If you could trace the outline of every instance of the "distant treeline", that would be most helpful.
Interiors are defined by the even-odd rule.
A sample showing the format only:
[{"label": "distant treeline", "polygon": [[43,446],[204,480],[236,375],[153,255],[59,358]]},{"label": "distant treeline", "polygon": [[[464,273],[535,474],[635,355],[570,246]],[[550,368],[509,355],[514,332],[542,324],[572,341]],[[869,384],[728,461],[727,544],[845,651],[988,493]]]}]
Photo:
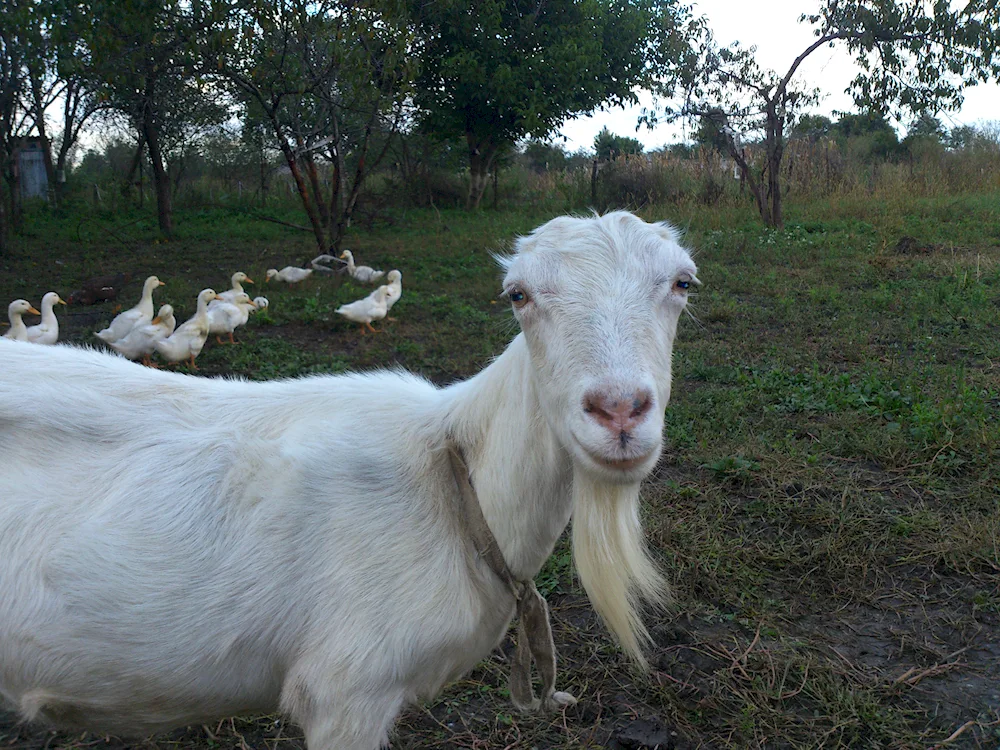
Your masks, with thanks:
[{"label": "distant treeline", "polygon": [[[707,204],[750,201],[739,174],[707,122],[694,132],[692,142],[677,143],[646,152],[638,139],[613,134],[605,129],[596,137],[592,149],[569,152],[560,141],[525,140],[495,159],[483,205],[507,208],[528,205],[550,205],[562,211],[688,202]],[[1000,125],[961,126],[946,130],[936,118],[925,116],[912,123],[903,139],[883,117],[851,114],[836,120],[807,114],[790,129],[784,169],[784,188],[790,200],[864,191],[931,195],[1000,189]],[[227,204],[261,208],[299,204],[294,181],[280,154],[220,131],[189,142],[169,163],[169,176],[177,204],[189,206]],[[431,141],[419,135],[396,134],[381,165],[371,175],[358,199],[358,220],[373,221],[390,209],[418,206],[462,207],[468,191],[469,172],[466,153],[460,142]],[[143,160],[127,183],[122,181],[134,156],[136,143],[112,136],[103,147],[87,150],[67,176],[71,194],[107,205],[135,206],[151,201],[150,165]],[[317,177],[323,183],[335,178],[330,165],[320,165]],[[751,160],[763,157],[759,145],[747,143]]]},{"label": "distant treeline", "polygon": [[[271,201],[294,191],[319,250],[338,246],[351,223],[390,204],[479,206],[532,195],[551,181],[545,197],[573,208],[676,194],[678,189],[645,174],[644,183],[619,190],[616,181],[644,168],[628,160],[642,152],[638,140],[604,131],[595,141],[593,154],[570,154],[549,140],[568,119],[603,107],[637,103],[638,91],[650,92],[658,102],[642,115],[647,122],[683,120],[699,126],[693,143],[668,148],[669,160],[651,155],[641,164],[685,164],[672,181],[698,185],[682,194],[726,197],[730,181],[709,180],[701,164],[738,168],[740,195],[748,191],[765,225],[782,226],[782,199],[797,188],[785,180],[822,146],[823,189],[834,190],[866,158],[892,163],[964,150],[975,132],[944,132],[931,115],[959,107],[966,86],[1000,77],[1000,21],[991,5],[821,0],[816,13],[799,19],[813,27],[815,39],[781,74],[758,65],[753,46],[719,45],[697,7],[682,0],[564,0],[549,3],[512,0],[139,0],[0,0],[0,247],[24,225],[24,197],[47,183],[49,202],[60,205],[84,184],[101,203],[153,199],[161,234],[172,237],[174,201]],[[825,44],[845,47],[863,69],[850,88],[858,114],[831,121],[804,115],[820,95],[797,76],[800,62]],[[902,143],[882,116],[889,111],[919,116]]]}]

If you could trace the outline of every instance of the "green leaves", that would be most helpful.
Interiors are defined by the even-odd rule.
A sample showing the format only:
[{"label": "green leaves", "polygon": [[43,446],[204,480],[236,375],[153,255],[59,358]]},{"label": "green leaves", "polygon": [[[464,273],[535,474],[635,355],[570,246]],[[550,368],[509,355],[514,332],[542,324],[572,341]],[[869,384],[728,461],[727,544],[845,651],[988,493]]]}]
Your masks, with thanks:
[{"label": "green leaves", "polygon": [[593,0],[523,5],[511,0],[489,0],[475,4],[475,13],[467,2],[452,2],[413,3],[420,30],[421,76],[415,99],[427,124],[440,133],[466,132],[497,142],[511,142],[528,135],[543,137],[568,118],[606,103],[632,101],[634,87],[645,85],[662,72],[662,62],[649,51],[659,49],[658,39],[674,27],[677,4],[641,1],[609,2]]}]

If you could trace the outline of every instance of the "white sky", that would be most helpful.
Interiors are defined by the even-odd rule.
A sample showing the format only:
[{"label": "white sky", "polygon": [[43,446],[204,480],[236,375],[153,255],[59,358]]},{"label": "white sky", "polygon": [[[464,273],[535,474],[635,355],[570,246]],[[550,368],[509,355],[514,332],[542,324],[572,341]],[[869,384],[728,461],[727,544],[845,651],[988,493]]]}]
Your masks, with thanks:
[{"label": "white sky", "polygon": [[[737,40],[745,47],[757,45],[757,63],[784,73],[793,61],[814,39],[809,24],[796,22],[801,14],[815,11],[820,6],[818,0],[772,0],[753,2],[745,0],[696,0],[695,12],[706,16],[718,44],[725,45]],[[592,116],[574,119],[561,128],[561,133],[568,138],[564,145],[570,152],[580,149],[592,150],[594,137],[606,125],[613,133],[639,139],[649,150],[684,138],[681,125],[660,126],[651,131],[644,126],[636,133],[636,125],[643,106],[651,102],[647,95],[639,105],[625,110],[618,108],[597,112]],[[817,50],[799,67],[798,77],[807,84],[819,86],[826,96],[810,111],[830,116],[834,110],[851,111],[854,103],[843,92],[858,70],[841,44]],[[941,113],[939,117],[946,128],[964,124],[1000,120],[1000,86],[994,84],[966,89],[964,106],[959,112]]]}]

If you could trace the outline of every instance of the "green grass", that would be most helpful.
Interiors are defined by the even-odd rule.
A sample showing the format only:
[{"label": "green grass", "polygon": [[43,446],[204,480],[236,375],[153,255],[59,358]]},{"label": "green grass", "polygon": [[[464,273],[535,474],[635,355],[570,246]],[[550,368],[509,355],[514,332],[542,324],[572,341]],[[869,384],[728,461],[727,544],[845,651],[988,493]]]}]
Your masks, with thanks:
[{"label": "green grass", "polygon": [[[632,672],[595,619],[574,579],[568,543],[563,539],[538,579],[553,608],[563,685],[583,698],[581,707],[561,717],[526,717],[511,713],[502,660],[491,658],[437,701],[406,713],[392,747],[609,747],[639,720],[656,720],[695,747],[930,747],[962,729],[950,746],[995,748],[1000,740],[999,668],[992,647],[1000,636],[1000,195],[791,204],[785,230],[762,229],[749,209],[646,209],[643,215],[685,226],[704,283],[679,328],[664,461],[643,488],[650,541],[673,586],[674,608],[653,618],[653,673],[643,677]],[[239,347],[208,345],[198,364],[206,375],[232,374],[259,379],[402,365],[443,384],[474,373],[496,355],[515,332],[509,312],[496,302],[500,279],[491,256],[550,216],[539,213],[398,211],[370,230],[355,230],[346,243],[365,264],[403,270],[404,294],[383,334],[364,337],[333,310],[369,291],[339,277],[266,292],[272,307],[239,333]],[[130,305],[146,272],[168,281],[157,297],[189,315],[199,288],[223,285],[237,268],[262,281],[264,269],[314,256],[310,236],[223,211],[178,212],[178,240],[158,243],[152,216],[37,216],[30,232],[0,264],[0,297],[37,299],[50,288],[68,292],[86,276],[130,268],[137,276],[123,296]],[[266,745],[274,733],[271,719],[233,724],[213,742],[236,748],[248,733]],[[40,749],[47,737],[24,730],[10,746]],[[199,748],[205,739],[193,729],[168,741]],[[69,333],[69,340],[88,341],[98,319]],[[903,235],[919,240],[919,253],[899,249]]]}]

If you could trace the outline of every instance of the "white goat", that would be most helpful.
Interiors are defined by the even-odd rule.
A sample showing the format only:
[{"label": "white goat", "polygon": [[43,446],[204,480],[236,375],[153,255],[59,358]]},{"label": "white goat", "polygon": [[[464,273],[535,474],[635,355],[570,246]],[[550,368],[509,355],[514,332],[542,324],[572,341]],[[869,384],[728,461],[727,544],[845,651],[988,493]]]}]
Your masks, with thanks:
[{"label": "white goat", "polygon": [[[646,633],[636,612],[640,598],[659,599],[663,583],[646,555],[637,509],[639,483],[659,459],[675,329],[697,269],[672,228],[615,212],[603,217],[554,219],[517,243],[517,253],[505,261],[504,288],[523,331],[491,365],[469,380],[441,390],[413,375],[385,372],[262,383],[200,378],[146,369],[116,356],[68,347],[28,347],[0,340],[0,652],[0,699],[28,719],[107,732],[146,733],[247,712],[282,710],[303,727],[310,750],[373,750],[385,742],[395,717],[406,703],[431,697],[486,656],[501,640],[515,611],[515,598],[472,547],[446,447],[461,446],[483,514],[515,579],[528,581],[539,571],[572,514],[576,566],[596,608],[624,647],[640,660]],[[544,703],[550,709],[573,698],[551,691]]]}]

